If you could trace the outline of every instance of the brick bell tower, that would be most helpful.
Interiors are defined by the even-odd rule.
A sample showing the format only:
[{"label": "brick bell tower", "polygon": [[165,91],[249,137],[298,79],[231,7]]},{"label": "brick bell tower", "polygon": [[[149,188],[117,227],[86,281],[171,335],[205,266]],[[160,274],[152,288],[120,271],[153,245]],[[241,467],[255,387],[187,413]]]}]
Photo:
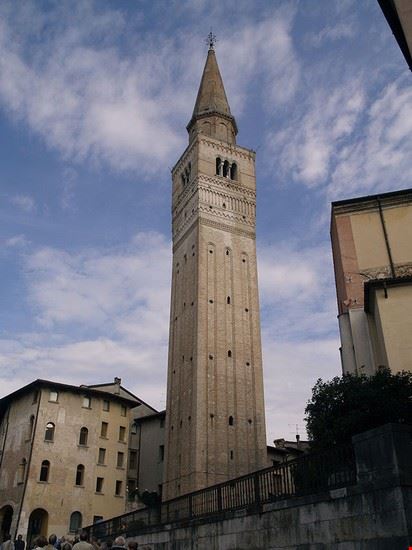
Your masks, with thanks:
[{"label": "brick bell tower", "polygon": [[266,466],[266,440],[255,236],[256,183],[255,176],[255,152],[236,145],[237,124],[231,113],[214,51],[214,38],[210,35],[209,49],[192,117],[188,125],[189,144],[172,171],[173,188],[172,201],[173,260],[167,394],[165,473],[163,498],[167,499],[230,479]]}]

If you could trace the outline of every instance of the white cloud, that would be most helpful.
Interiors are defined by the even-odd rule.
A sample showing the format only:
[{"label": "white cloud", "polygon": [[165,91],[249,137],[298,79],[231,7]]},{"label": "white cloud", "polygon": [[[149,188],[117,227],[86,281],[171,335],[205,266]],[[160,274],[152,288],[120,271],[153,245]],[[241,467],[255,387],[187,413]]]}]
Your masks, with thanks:
[{"label": "white cloud", "polygon": [[11,248],[19,248],[24,247],[29,244],[30,240],[29,242],[24,235],[16,235],[14,236],[9,238],[5,240],[5,246]]},{"label": "white cloud", "polygon": [[323,185],[329,174],[336,155],[346,142],[347,138],[353,134],[365,104],[365,96],[362,83],[356,80],[331,90],[327,90],[321,87],[310,95],[304,109],[299,110],[297,115],[286,127],[275,133],[269,139],[269,147],[275,154],[284,175],[291,174],[294,180],[299,181],[310,187]]},{"label": "white cloud", "polygon": [[36,204],[34,200],[31,196],[27,195],[19,194],[20,195],[15,195],[11,197],[10,198],[10,202],[15,206],[21,209],[26,212],[33,212],[36,208]]},{"label": "white cloud", "polygon": [[347,197],[366,192],[375,192],[397,189],[404,187],[410,187],[412,179],[412,166],[410,161],[412,154],[412,91],[409,80],[410,75],[405,76],[385,87],[377,98],[369,104],[366,114],[367,122],[362,133],[339,150],[327,195],[335,200],[341,197]]},{"label": "white cloud", "polygon": [[319,47],[325,42],[331,42],[343,39],[352,38],[355,34],[357,32],[356,27],[353,21],[347,22],[342,21],[335,25],[329,25],[322,28],[319,32],[315,33],[311,33],[306,36],[306,42],[310,45],[315,47]]},{"label": "white cloud", "polygon": [[[69,159],[103,161],[118,170],[140,169],[140,174],[151,174],[163,170],[184,147],[184,135],[176,128],[188,121],[199,81],[199,69],[203,64],[204,54],[198,46],[199,38],[195,29],[188,30],[185,40],[173,39],[159,33],[145,41],[129,38],[128,49],[120,47],[128,24],[124,14],[114,9],[101,11],[94,2],[74,5],[63,3],[41,13],[36,4],[29,2],[15,8],[13,2],[5,2],[2,11],[3,18],[0,27],[0,101],[9,113],[22,120],[52,148],[56,149]],[[218,54],[233,111],[237,116],[241,113],[248,87],[260,80],[264,102],[268,108],[288,102],[296,91],[300,70],[291,37],[291,31],[295,11],[289,5],[288,9],[277,9],[266,19],[260,22],[240,21],[228,34],[227,27],[222,31]]]}]

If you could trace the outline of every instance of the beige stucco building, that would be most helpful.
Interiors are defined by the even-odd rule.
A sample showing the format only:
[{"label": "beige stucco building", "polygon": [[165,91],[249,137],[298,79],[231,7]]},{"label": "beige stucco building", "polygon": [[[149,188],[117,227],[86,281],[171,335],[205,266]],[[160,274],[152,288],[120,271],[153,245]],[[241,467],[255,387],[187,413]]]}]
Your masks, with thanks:
[{"label": "beige stucco building", "polygon": [[138,453],[138,435],[134,418],[158,412],[121,386],[120,378],[115,378],[114,383],[89,386],[75,386],[42,380],[36,380],[0,400],[0,527],[2,536],[8,532],[13,535],[20,533],[29,541],[39,534],[73,535],[80,526],[125,513],[128,489],[137,487],[137,461],[132,457]]},{"label": "beige stucco building", "polygon": [[412,369],[412,189],[400,191],[340,201],[332,203],[332,215],[331,232],[338,305],[338,315],[341,340],[341,355],[343,372],[373,374],[379,366],[388,366],[393,372]]},{"label": "beige stucco building", "polygon": [[255,175],[255,152],[236,144],[237,127],[229,106],[212,44],[209,50],[192,117],[188,125],[189,144],[172,170],[173,262],[167,400],[164,495],[166,499],[226,480],[263,467],[267,464],[255,237],[256,182]]}]

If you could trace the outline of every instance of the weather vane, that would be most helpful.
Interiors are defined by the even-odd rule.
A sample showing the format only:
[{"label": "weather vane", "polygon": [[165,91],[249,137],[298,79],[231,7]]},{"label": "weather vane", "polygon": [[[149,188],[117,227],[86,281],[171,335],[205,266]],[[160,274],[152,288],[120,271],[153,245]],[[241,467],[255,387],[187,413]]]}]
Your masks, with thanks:
[{"label": "weather vane", "polygon": [[214,46],[217,41],[216,35],[211,30],[206,40],[206,43],[209,47],[209,49],[214,49]]}]

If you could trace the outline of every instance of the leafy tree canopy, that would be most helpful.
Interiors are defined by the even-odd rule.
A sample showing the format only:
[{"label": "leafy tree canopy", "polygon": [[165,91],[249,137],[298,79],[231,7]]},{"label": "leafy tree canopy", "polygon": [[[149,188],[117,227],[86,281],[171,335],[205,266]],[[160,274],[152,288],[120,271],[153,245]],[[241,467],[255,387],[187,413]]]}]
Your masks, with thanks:
[{"label": "leafy tree canopy", "polygon": [[347,374],[341,377],[336,377],[326,383],[320,378],[312,390],[312,396],[305,409],[305,417],[308,435],[314,449],[325,449],[335,445],[350,442],[352,436],[356,434],[379,426],[389,422],[412,424],[412,372],[391,373],[390,369],[382,368],[373,376]]}]

